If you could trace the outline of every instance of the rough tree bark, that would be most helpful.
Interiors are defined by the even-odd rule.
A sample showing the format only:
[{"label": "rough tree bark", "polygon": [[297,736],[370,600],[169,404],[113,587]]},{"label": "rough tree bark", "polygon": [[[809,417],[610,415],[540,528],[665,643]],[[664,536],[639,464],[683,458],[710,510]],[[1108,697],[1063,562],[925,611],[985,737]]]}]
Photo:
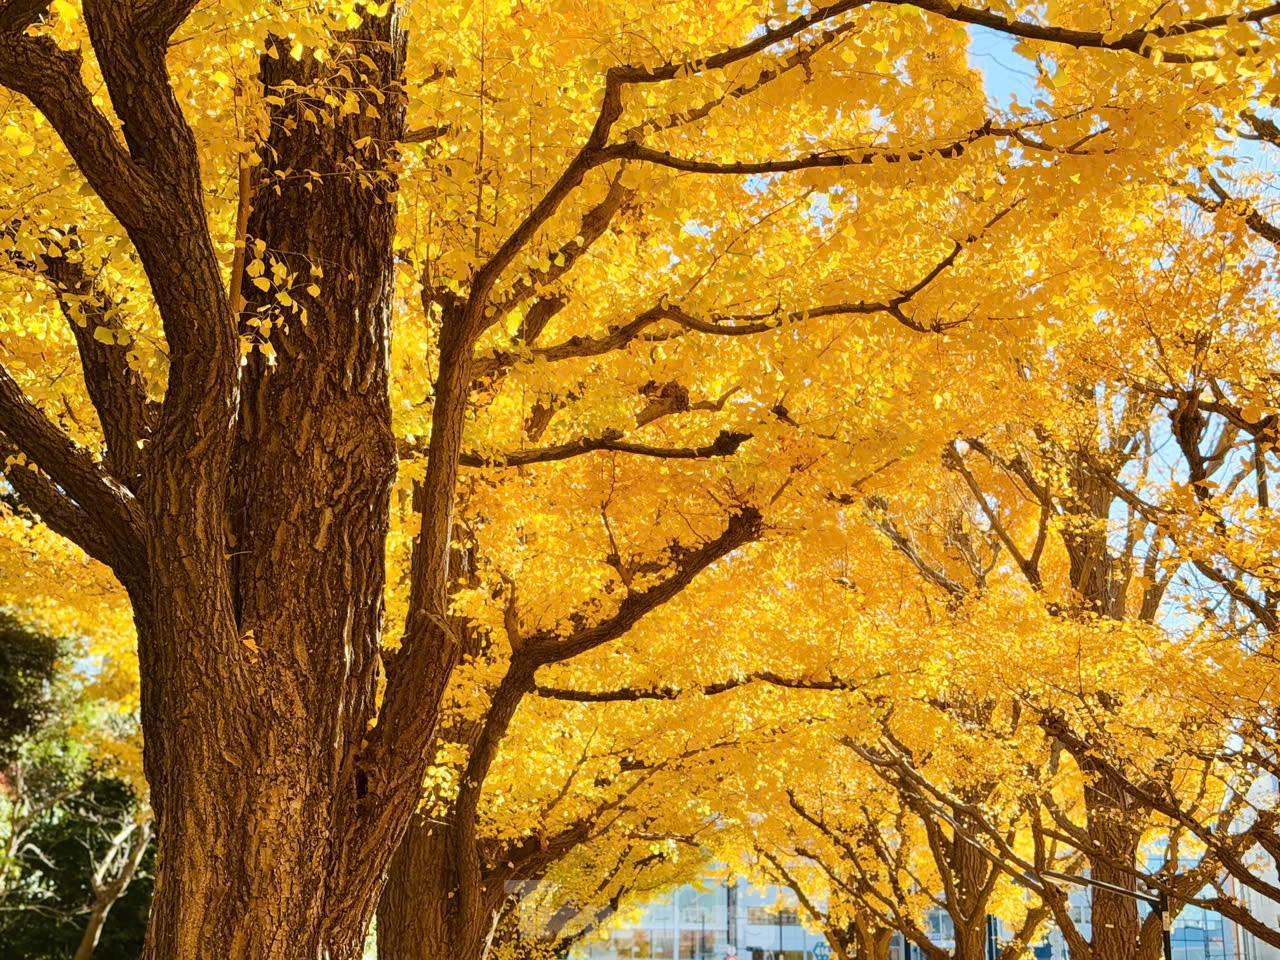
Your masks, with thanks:
[{"label": "rough tree bark", "polygon": [[[267,337],[284,360],[273,368],[259,351],[244,369],[231,474],[229,612],[234,629],[204,654],[167,665],[163,701],[147,713],[148,775],[160,806],[160,860],[148,955],[279,957],[353,954],[366,916],[350,916],[341,830],[362,800],[353,763],[371,715],[382,628],[383,546],[396,459],[391,429],[386,356],[390,333],[395,204],[393,179],[366,184],[352,170],[362,152],[353,145],[361,136],[392,144],[402,132],[402,103],[390,97],[376,119],[361,114],[285,131],[307,95],[286,93],[282,82],[342,88],[347,82],[310,57],[293,60],[284,44],[261,60],[263,88],[283,93],[265,149],[273,168],[315,171],[323,176],[306,190],[301,179],[261,185],[248,230],[248,237],[308,281],[313,264],[324,264],[321,296],[295,295],[309,311],[306,323],[283,315],[253,286],[242,320],[272,320],[276,329]],[[394,15],[367,23],[345,38],[338,57],[349,63],[361,52],[376,64],[357,77],[370,87],[394,91],[403,63],[403,42]],[[156,649],[181,650],[182,619],[162,613],[153,625]],[[203,570],[202,581],[217,582],[215,570]]]},{"label": "rough tree bark", "polygon": [[[227,624],[205,654],[166,664],[163,700],[147,712],[148,775],[160,807],[160,861],[147,956],[312,957],[357,955],[366,913],[350,904],[342,830],[362,801],[354,761],[374,708],[374,686],[382,632],[383,556],[390,486],[395,474],[386,359],[390,332],[395,204],[393,179],[367,184],[353,173],[361,136],[393,144],[403,129],[402,105],[393,90],[403,67],[404,44],[393,15],[366,23],[343,40],[342,60],[363,52],[376,64],[359,77],[369,86],[393,93],[376,119],[361,114],[284,132],[306,95],[284,93],[283,81],[342,88],[345,81],[310,57],[295,62],[284,49],[262,59],[262,85],[283,94],[266,147],[271,167],[315,171],[323,177],[307,190],[300,179],[261,186],[247,235],[303,278],[316,263],[325,265],[320,297],[295,294],[308,310],[307,322],[280,315],[265,295],[249,299],[242,320],[274,320],[268,340],[285,360],[273,368],[256,352],[245,367],[231,468]],[[156,611],[150,647],[168,651],[182,650],[181,635],[204,605],[196,603],[178,612]],[[201,584],[218,582],[215,570],[197,570]]]},{"label": "rough tree bark", "polygon": [[[239,334],[209,234],[195,141],[167,79],[168,39],[190,10],[190,2],[92,0],[83,7],[92,45],[125,137],[123,144],[80,80],[80,56],[24,30],[43,13],[43,4],[0,5],[0,82],[31,99],[56,129],[87,179],[129,235],[151,282],[171,356],[164,406],[150,411],[119,355],[92,354],[111,374],[92,377],[114,477],[62,436],[5,376],[0,382],[7,440],[20,442],[58,486],[34,474],[19,491],[49,523],[112,567],[130,595],[138,628],[147,773],[157,817],[158,853],[155,895],[145,956],[159,960],[206,956],[266,960],[357,956],[387,859],[413,808],[436,701],[452,662],[447,637],[426,637],[437,669],[417,672],[424,709],[394,743],[379,742],[368,769],[396,768],[416,786],[404,789],[393,776],[373,787],[357,760],[371,717],[382,626],[383,546],[395,461],[387,390],[395,181],[384,171],[368,181],[354,174],[361,136],[394,145],[402,131],[403,41],[395,9],[334,40],[333,54],[355,67],[353,80],[323,70],[314,59],[263,58],[263,84],[313,81],[377,91],[378,117],[361,110],[313,128],[275,123],[267,147],[277,168],[331,172],[310,190],[288,178],[261,191],[249,229],[271,251],[296,251],[294,269],[325,264],[321,296],[307,300],[309,320],[265,336],[288,361],[273,370],[257,357],[240,373]],[[442,607],[439,570],[418,589],[424,607]],[[306,93],[287,93],[274,120],[295,119]],[[461,411],[442,410],[444,442],[460,430]],[[444,457],[436,489],[451,492],[454,474]]]}]

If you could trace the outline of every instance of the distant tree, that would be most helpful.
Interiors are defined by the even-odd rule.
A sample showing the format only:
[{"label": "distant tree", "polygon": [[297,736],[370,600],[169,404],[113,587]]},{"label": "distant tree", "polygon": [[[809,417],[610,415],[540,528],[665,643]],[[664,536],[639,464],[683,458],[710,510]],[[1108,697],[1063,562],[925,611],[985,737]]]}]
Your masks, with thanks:
[{"label": "distant tree", "polygon": [[66,640],[26,624],[7,611],[0,611],[0,956],[39,960],[43,958],[135,958],[140,954],[150,899],[150,817],[129,783],[96,764],[83,742],[87,720],[99,719],[93,707],[81,699],[69,672],[60,666],[71,648]]},{"label": "distant tree", "polygon": [[114,777],[91,776],[60,804],[45,809],[27,831],[15,857],[17,880],[9,890],[0,919],[0,955],[28,960],[89,960],[132,960],[141,954],[152,889],[151,866],[153,859],[149,822],[139,819],[139,801],[127,783]]}]

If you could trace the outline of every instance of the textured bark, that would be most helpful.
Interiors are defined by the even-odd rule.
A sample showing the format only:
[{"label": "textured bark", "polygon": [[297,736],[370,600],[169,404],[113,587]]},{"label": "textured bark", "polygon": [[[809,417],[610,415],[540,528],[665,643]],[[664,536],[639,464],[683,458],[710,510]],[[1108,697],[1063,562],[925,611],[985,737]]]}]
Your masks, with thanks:
[{"label": "textured bark", "polygon": [[[383,553],[395,459],[390,423],[388,372],[395,208],[393,180],[366,184],[349,171],[361,136],[393,144],[402,124],[401,107],[392,96],[378,117],[345,117],[332,125],[284,127],[301,110],[300,96],[288,96],[276,114],[268,147],[272,167],[317,171],[325,176],[308,191],[300,178],[262,190],[248,232],[308,283],[312,264],[323,264],[320,296],[292,293],[308,310],[307,322],[281,314],[266,295],[246,304],[246,315],[274,320],[270,341],[281,359],[274,368],[256,354],[244,370],[228,500],[230,544],[218,533],[219,557],[209,558],[192,546],[190,532],[220,499],[189,498],[171,475],[155,479],[152,615],[141,619],[148,774],[160,819],[156,890],[146,956],[155,960],[210,956],[263,960],[357,956],[382,862],[348,863],[344,839],[365,795],[355,759],[374,709],[375,677],[382,633]],[[403,45],[393,18],[369,21],[346,39],[372,55],[377,65],[364,82],[389,91],[402,68]],[[262,59],[262,84],[271,89],[285,81],[341,83],[313,59],[293,60],[285,54]],[[390,850],[400,825],[382,823],[373,827]],[[232,556],[228,578],[218,576],[224,552]]]},{"label": "textured bark", "polygon": [[[1144,811],[1137,815],[1129,807],[1125,785],[1101,772],[1093,783],[1086,784],[1084,793],[1087,813],[1086,830],[1099,855],[1090,858],[1091,878],[1125,889],[1137,891],[1135,876],[1142,825],[1146,819]],[[1141,927],[1137,900],[1133,897],[1094,887],[1091,893],[1091,947],[1095,960],[1137,960],[1141,955]]]},{"label": "textured bark", "polygon": [[378,954],[384,960],[480,960],[487,955],[502,898],[502,891],[469,891],[471,896],[481,895],[485,909],[465,911],[460,909],[457,830],[417,817],[395,855],[378,908]]},{"label": "textured bark", "polygon": [[[954,960],[986,960],[987,952],[988,902],[999,874],[998,869],[968,837],[977,834],[977,825],[963,817],[959,819],[960,829],[955,831],[948,842],[946,858],[950,868],[950,883],[953,889],[949,891],[947,907],[955,928]],[[966,797],[971,803],[979,796],[988,797],[994,792],[993,788],[975,791],[975,795]]]}]

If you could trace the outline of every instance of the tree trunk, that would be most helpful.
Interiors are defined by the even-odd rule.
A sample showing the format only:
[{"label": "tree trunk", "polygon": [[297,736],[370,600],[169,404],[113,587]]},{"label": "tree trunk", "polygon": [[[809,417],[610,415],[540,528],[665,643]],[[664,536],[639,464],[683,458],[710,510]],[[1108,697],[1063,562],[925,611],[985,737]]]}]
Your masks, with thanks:
[{"label": "tree trunk", "polygon": [[856,918],[842,928],[838,926],[828,926],[825,932],[826,939],[832,950],[832,956],[837,960],[890,960],[890,950],[894,931],[862,918]]},{"label": "tree trunk", "polygon": [[488,955],[503,891],[476,891],[491,908],[470,922],[465,921],[459,906],[464,898],[459,888],[459,872],[457,868],[458,831],[447,825],[434,823],[419,815],[415,819],[396,852],[378,907],[378,955],[381,960],[482,960]]},{"label": "tree trunk", "polygon": [[[258,345],[245,365],[229,502],[229,542],[211,559],[184,547],[193,524],[172,475],[150,479],[152,525],[150,607],[138,605],[148,772],[158,817],[159,853],[146,960],[186,960],[199,956],[249,960],[307,960],[358,957],[385,861],[352,860],[350,838],[366,793],[355,763],[373,710],[383,617],[384,545],[396,461],[388,389],[395,207],[394,180],[384,173],[369,180],[352,169],[379,165],[356,141],[384,150],[400,138],[403,119],[394,84],[402,72],[404,45],[395,14],[371,19],[342,40],[376,64],[346,81],[310,56],[292,59],[287,40],[261,62],[262,83],[285,102],[273,108],[265,169],[318,172],[317,180],[264,173],[248,228],[250,257],[267,261],[258,276],[272,278],[270,291],[250,283],[240,333]],[[304,87],[313,84],[390,91],[377,116],[322,114],[319,125],[301,121],[303,110],[320,110]],[[388,856],[404,824],[386,817],[370,827],[384,835]],[[287,289],[296,308],[283,307],[279,292]],[[314,298],[302,290],[313,282],[321,288]],[[290,276],[272,273],[278,262]]]},{"label": "tree trunk", "polygon": [[[1133,870],[1136,864],[1142,818],[1135,818],[1126,803],[1127,794],[1122,784],[1101,772],[1094,781],[1086,784],[1084,792],[1087,812],[1087,829],[1091,840],[1102,855],[1090,858],[1090,873],[1093,879],[1128,890],[1137,890]],[[1091,918],[1093,956],[1099,960],[1138,960],[1141,923],[1135,897],[1093,887]]]},{"label": "tree trunk", "polygon": [[953,952],[954,960],[986,960],[987,954],[987,922],[984,915],[980,924],[975,922],[967,922],[962,925],[957,924],[955,928],[955,946]]},{"label": "tree trunk", "polygon": [[[934,841],[942,856],[943,862],[938,863],[939,871],[945,870],[949,876],[950,888],[947,893],[947,909],[954,928],[955,942],[953,953],[954,960],[986,960],[988,929],[987,909],[997,870],[979,847],[967,838],[980,835],[981,827],[967,814],[958,814],[956,827],[945,841]],[[990,798],[994,788],[988,785],[978,785],[961,794],[968,803],[979,804]]]}]

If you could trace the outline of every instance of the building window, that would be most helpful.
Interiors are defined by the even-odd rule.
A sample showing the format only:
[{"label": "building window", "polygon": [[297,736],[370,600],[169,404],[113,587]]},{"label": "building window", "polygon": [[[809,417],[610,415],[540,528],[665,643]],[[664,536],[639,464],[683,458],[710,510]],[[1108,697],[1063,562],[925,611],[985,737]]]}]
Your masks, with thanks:
[{"label": "building window", "polygon": [[954,923],[949,915],[939,910],[932,910],[927,916],[928,937],[936,943],[950,940],[954,940]]},{"label": "building window", "polygon": [[632,935],[632,952],[628,955],[621,947],[617,938],[613,939],[618,956],[636,958],[636,960],[672,960],[674,956],[675,939],[672,931],[635,930]]},{"label": "building window", "polygon": [[716,958],[720,955],[716,952],[717,936],[715,931],[687,930],[680,931],[680,957],[684,960],[703,960],[703,958]]},{"label": "building window", "polygon": [[800,921],[798,913],[794,908],[784,908],[778,909],[770,907],[761,907],[757,906],[747,908],[747,919],[749,924],[756,925],[799,925]]}]

